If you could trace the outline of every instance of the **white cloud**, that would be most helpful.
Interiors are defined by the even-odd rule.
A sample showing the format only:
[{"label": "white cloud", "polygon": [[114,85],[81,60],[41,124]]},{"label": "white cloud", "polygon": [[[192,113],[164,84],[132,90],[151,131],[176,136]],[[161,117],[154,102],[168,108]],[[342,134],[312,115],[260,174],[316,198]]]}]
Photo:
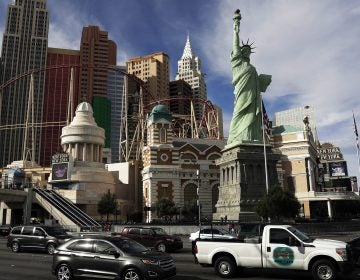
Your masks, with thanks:
[{"label": "white cloud", "polygon": [[[242,15],[240,37],[246,40],[255,41],[256,51],[252,58],[252,62],[259,72],[273,75],[272,83],[269,88],[269,92],[265,93],[265,99],[276,107],[284,102],[283,97],[290,107],[299,107],[309,103],[316,109],[318,131],[321,141],[330,141],[347,150],[353,138],[351,111],[360,113],[360,102],[357,83],[360,79],[360,50],[359,46],[360,28],[360,2],[350,1],[345,3],[340,1],[242,1],[240,7]],[[203,33],[202,38],[204,48],[202,52],[212,64],[212,74],[221,75],[226,80],[231,74],[229,55],[232,44],[232,15],[238,4],[231,1],[221,1],[217,8],[217,15],[209,20],[208,29]],[[352,162],[351,170],[355,172],[356,163]],[[344,155],[353,161],[353,156],[349,153]]]}]

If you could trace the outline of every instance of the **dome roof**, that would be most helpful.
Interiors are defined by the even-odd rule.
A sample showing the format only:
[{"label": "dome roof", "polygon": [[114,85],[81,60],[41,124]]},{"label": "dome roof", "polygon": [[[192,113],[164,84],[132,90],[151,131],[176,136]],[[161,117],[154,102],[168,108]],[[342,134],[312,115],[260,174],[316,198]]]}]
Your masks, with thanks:
[{"label": "dome roof", "polygon": [[92,114],[93,114],[93,110],[90,104],[86,102],[84,102],[80,103],[77,107],[76,112],[88,112]]},{"label": "dome roof", "polygon": [[172,116],[169,112],[166,106],[162,104],[158,104],[153,108],[149,117],[149,123],[160,122],[164,121],[165,120],[167,122],[171,122],[172,120]]}]

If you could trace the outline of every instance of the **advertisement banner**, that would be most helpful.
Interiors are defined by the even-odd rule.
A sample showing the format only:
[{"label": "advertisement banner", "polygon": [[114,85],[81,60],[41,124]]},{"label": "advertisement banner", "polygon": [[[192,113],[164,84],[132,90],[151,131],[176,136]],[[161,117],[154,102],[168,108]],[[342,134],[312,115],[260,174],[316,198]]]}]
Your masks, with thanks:
[{"label": "advertisement banner", "polygon": [[53,163],[52,166],[52,181],[59,181],[68,180],[69,163],[65,162],[63,163]]},{"label": "advertisement banner", "polygon": [[330,162],[329,165],[330,169],[330,173],[331,177],[347,176],[347,169],[346,162],[344,161],[340,162]]}]

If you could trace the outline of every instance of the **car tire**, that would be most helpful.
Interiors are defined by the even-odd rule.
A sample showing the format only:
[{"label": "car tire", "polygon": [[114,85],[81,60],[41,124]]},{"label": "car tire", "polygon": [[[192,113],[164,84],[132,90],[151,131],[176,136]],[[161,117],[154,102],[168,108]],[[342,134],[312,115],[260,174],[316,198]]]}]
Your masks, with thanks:
[{"label": "car tire", "polygon": [[11,244],[11,248],[14,253],[16,253],[20,252],[20,246],[18,242],[14,242]]},{"label": "car tire", "polygon": [[61,265],[57,267],[56,272],[56,279],[59,280],[69,280],[73,279],[72,272],[70,266],[67,264],[61,264]]},{"label": "car tire", "polygon": [[166,252],[166,245],[165,244],[161,242],[162,243],[157,244],[156,249],[158,251],[162,252]]},{"label": "car tire", "polygon": [[330,261],[326,259],[321,259],[316,261],[315,261],[311,268],[312,275],[315,280],[335,280],[337,275],[337,270],[334,264]]},{"label": "car tire", "polygon": [[51,243],[47,245],[46,250],[49,255],[53,255],[56,248],[55,244]]},{"label": "car tire", "polygon": [[142,279],[141,275],[137,269],[133,268],[129,268],[127,269],[126,269],[121,278],[121,280],[140,280]]},{"label": "car tire", "polygon": [[236,270],[236,265],[232,259],[226,256],[222,256],[218,258],[217,258],[215,262],[214,268],[217,275],[223,278],[231,278],[235,276]]}]

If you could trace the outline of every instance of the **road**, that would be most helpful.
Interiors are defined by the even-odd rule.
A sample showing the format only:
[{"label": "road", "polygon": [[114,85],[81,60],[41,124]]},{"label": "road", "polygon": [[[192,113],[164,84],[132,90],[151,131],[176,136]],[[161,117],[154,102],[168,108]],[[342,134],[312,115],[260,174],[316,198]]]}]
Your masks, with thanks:
[{"label": "road", "polygon": [[[55,280],[56,278],[51,273],[52,256],[42,253],[27,252],[13,253],[10,249],[6,247],[6,239],[1,237],[0,238],[0,280]],[[201,267],[200,265],[194,264],[193,257],[191,254],[190,244],[184,237],[184,249],[172,254],[176,262],[177,272],[177,276],[172,280],[220,280],[221,278],[215,275],[213,267]],[[271,279],[296,280],[311,279],[311,275],[306,272],[297,272],[281,270],[269,270],[245,269],[237,276],[233,280],[262,280]],[[340,277],[339,280],[354,280],[355,276],[354,275],[349,278]],[[359,277],[355,279],[360,279]]]}]

